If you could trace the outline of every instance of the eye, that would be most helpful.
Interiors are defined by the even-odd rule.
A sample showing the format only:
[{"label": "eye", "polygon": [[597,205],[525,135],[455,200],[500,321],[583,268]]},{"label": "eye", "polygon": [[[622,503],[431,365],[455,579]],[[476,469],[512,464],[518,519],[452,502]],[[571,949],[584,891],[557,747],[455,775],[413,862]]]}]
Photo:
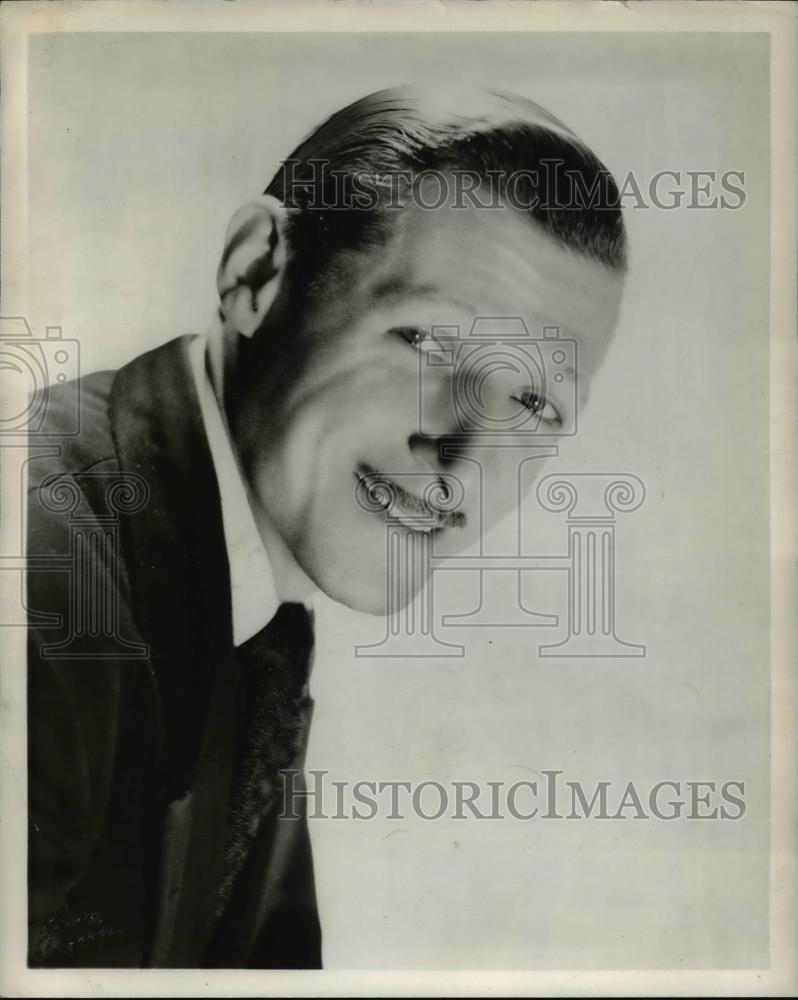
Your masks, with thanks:
[{"label": "eye", "polygon": [[399,337],[415,349],[420,350],[425,342],[430,339],[429,331],[413,326],[401,326],[392,328],[389,333]]},{"label": "eye", "polygon": [[561,418],[559,413],[555,407],[540,393],[533,391],[525,391],[516,396],[511,397],[518,402],[532,413],[540,416],[543,421],[547,423],[561,423]]},{"label": "eye", "polygon": [[413,326],[401,326],[392,328],[388,331],[390,335],[398,337],[411,346],[413,350],[423,355],[426,363],[434,365],[451,365],[453,361],[451,346],[442,344],[429,328]]},{"label": "eye", "polygon": [[415,351],[422,356],[422,363],[429,365],[440,365],[449,368],[454,364],[454,355],[452,345],[447,340],[442,343],[428,327],[419,326],[394,326],[388,331],[389,335],[399,337]]}]

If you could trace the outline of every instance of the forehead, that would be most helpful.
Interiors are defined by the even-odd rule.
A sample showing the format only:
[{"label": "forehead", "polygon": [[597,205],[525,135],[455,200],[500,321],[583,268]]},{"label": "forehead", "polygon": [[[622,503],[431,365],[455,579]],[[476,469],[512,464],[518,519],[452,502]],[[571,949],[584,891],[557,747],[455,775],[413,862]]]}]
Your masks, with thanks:
[{"label": "forehead", "polygon": [[353,299],[376,309],[416,299],[423,301],[429,323],[465,322],[481,316],[523,316],[534,336],[545,325],[558,325],[564,334],[578,338],[585,348],[600,347],[610,335],[617,319],[623,283],[622,275],[593,260],[559,245],[529,218],[512,208],[445,207],[431,211],[415,206],[398,211],[385,246],[358,263]]}]

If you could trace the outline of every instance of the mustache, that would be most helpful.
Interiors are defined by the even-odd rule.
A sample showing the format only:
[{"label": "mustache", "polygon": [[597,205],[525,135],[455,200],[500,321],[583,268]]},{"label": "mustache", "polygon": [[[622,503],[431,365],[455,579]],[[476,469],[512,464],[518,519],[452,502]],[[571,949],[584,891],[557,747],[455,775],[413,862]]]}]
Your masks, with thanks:
[{"label": "mustache", "polygon": [[[365,499],[371,510],[381,507],[390,513],[393,508],[398,508],[399,512],[433,521],[432,530],[448,527],[464,527],[466,523],[466,515],[463,511],[447,509],[446,504],[450,501],[451,492],[444,480],[432,476],[422,498],[406,489],[394,478],[378,471],[366,463],[360,463],[355,473],[356,479],[366,493]],[[434,497],[440,498],[437,505]]]}]

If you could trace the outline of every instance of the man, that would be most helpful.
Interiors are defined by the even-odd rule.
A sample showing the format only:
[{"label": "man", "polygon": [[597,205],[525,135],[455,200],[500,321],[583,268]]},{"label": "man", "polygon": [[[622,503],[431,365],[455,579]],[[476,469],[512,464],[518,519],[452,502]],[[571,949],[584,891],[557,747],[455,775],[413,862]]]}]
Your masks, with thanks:
[{"label": "man", "polygon": [[[615,185],[599,161],[565,126],[535,104],[513,95],[477,94],[448,99],[401,88],[370,95],[333,116],[294,151],[262,196],[239,209],[228,228],[217,277],[220,306],[208,338],[181,337],[113,372],[99,373],[49,391],[46,426],[29,461],[29,611],[30,963],[34,965],[319,967],[321,945],[306,821],[278,817],[283,769],[301,766],[311,709],[307,683],[314,635],[308,603],[316,589],[357,611],[385,613],[385,533],[387,516],[414,542],[433,531],[442,551],[461,547],[491,524],[479,507],[480,476],[507,488],[489,518],[498,519],[518,504],[517,455],[510,449],[471,448],[483,429],[462,416],[457,393],[471,391],[448,362],[439,331],[469,330],[480,317],[520,317],[530,330],[553,325],[578,344],[578,363],[544,387],[510,364],[472,373],[480,404],[497,424],[532,413],[545,434],[571,422],[608,347],[621,300],[627,245]],[[79,411],[79,434],[64,431]],[[445,502],[457,484],[457,510]]]}]

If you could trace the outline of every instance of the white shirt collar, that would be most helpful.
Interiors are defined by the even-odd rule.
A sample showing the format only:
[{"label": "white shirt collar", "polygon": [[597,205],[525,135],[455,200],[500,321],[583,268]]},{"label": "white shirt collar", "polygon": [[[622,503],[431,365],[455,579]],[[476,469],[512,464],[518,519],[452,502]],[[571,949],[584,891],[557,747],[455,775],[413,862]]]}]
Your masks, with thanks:
[{"label": "white shirt collar", "polygon": [[280,602],[270,559],[260,535],[250,503],[245,482],[208,369],[208,360],[212,345],[206,336],[195,336],[189,344],[190,362],[198,393],[204,427],[219,489],[223,527],[230,573],[233,637],[235,646],[240,645],[267,625],[278,609]]}]

